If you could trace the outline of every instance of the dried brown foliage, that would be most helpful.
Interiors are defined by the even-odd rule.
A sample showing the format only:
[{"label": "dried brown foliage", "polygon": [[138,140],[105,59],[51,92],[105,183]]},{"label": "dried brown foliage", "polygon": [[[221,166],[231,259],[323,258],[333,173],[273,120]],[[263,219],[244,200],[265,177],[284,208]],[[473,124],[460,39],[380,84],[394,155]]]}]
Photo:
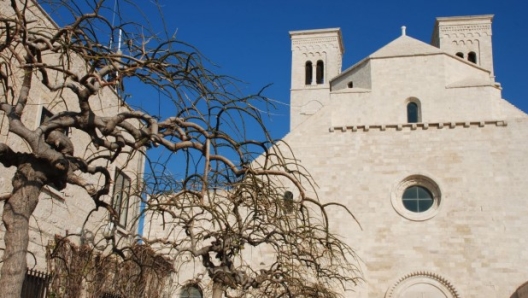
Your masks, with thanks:
[{"label": "dried brown foliage", "polygon": [[[336,203],[321,203],[315,194],[313,183],[287,146],[270,138],[261,117],[261,111],[273,103],[260,94],[249,96],[241,95],[230,78],[213,73],[205,67],[206,62],[197,50],[165,32],[148,31],[134,13],[134,3],[126,1],[121,5],[129,4],[129,21],[122,14],[115,26],[106,12],[112,11],[113,1],[48,1],[63,13],[71,13],[70,23],[59,26],[38,19],[39,9],[33,0],[12,0],[0,17],[0,108],[9,126],[9,131],[28,144],[26,152],[17,152],[8,144],[0,144],[0,162],[6,167],[16,167],[11,195],[6,196],[3,214],[5,250],[0,279],[3,297],[18,298],[26,265],[25,255],[28,245],[29,220],[37,204],[43,186],[52,185],[60,189],[71,183],[84,188],[91,198],[94,210],[106,209],[114,222],[116,213],[107,199],[111,183],[108,167],[97,165],[101,159],[110,164],[120,156],[141,152],[146,148],[162,148],[170,158],[154,158],[149,165],[151,174],[146,183],[150,198],[142,215],[159,219],[163,227],[174,232],[170,237],[147,237],[145,243],[176,262],[184,262],[187,257],[205,270],[212,283],[213,297],[250,295],[261,297],[333,297],[357,282],[358,274],[354,252],[330,231],[328,219],[330,208],[337,208],[353,217],[345,207]],[[68,246],[58,249],[64,260],[60,272],[72,272],[72,283],[82,279],[100,287],[102,276],[113,275],[118,288],[133,277],[146,287],[135,291],[150,291],[153,278],[141,274],[152,258],[133,258],[142,254],[133,247],[111,247],[123,261],[88,262],[90,252]],[[160,100],[168,113],[153,113],[131,109],[108,116],[92,108],[92,102],[106,91],[124,97],[123,87],[132,85],[146,101]],[[31,101],[31,90],[37,87],[75,102],[34,129],[26,126],[21,119]],[[67,136],[56,132],[71,128],[89,138],[93,147],[99,150],[95,158],[85,158]],[[264,247],[269,253],[269,261],[259,268],[242,256],[251,248]],[[120,53],[107,45],[106,36],[120,30],[126,45]],[[114,266],[131,260],[143,266],[127,268],[123,273]],[[85,178],[95,176],[102,184],[89,184]],[[293,195],[284,204],[284,193],[289,190]],[[59,274],[60,282],[71,283]],[[257,140],[247,139],[250,131]],[[77,288],[73,286],[71,296],[77,294]],[[80,268],[93,268],[86,272]]]},{"label": "dried brown foliage", "polygon": [[49,247],[48,258],[52,280],[49,290],[51,296],[67,298],[80,297],[84,290],[91,297],[97,298],[106,293],[121,297],[149,297],[156,298],[162,295],[167,278],[173,270],[172,265],[161,256],[157,255],[148,247],[144,245],[133,245],[129,250],[128,257],[124,259],[112,254],[107,256],[87,245],[77,246],[66,238],[55,236],[55,246]]}]

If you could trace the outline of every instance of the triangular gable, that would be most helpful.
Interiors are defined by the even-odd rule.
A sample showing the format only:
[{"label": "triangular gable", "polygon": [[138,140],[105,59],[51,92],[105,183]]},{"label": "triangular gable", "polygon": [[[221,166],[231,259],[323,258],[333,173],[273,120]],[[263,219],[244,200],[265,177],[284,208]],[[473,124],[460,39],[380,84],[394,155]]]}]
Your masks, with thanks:
[{"label": "triangular gable", "polygon": [[375,52],[368,57],[371,58],[379,58],[401,56],[423,55],[432,54],[440,54],[445,53],[441,50],[433,46],[408,36],[402,35],[385,46]]}]

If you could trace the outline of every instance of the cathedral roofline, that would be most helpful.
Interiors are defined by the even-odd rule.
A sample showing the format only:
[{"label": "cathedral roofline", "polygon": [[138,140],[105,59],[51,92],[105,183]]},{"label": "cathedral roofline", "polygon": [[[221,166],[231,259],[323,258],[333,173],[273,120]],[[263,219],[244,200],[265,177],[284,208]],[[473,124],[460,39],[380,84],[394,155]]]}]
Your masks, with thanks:
[{"label": "cathedral roofline", "polygon": [[289,31],[290,37],[294,35],[314,34],[317,34],[329,32],[337,32],[341,33],[341,31],[339,27],[334,27],[336,28],[315,29],[303,30],[297,30]]},{"label": "cathedral roofline", "polygon": [[427,56],[432,55],[445,55],[472,67],[482,70],[491,74],[490,70],[471,62],[459,58],[444,51],[443,50],[414,38],[407,35],[402,35],[400,36],[361,60],[344,70],[338,75],[330,79],[330,84],[335,80],[346,75],[351,71],[368,61],[376,59],[388,59],[398,57]]},{"label": "cathedral roofline", "polygon": [[373,53],[347,68],[338,75],[330,79],[330,84],[336,79],[344,76],[361,65],[370,60],[384,58],[404,57],[413,56],[433,55],[446,54],[445,52],[435,47],[407,35],[401,35],[384,46],[373,52]]},{"label": "cathedral roofline", "polygon": [[371,58],[393,57],[402,56],[409,56],[429,54],[438,54],[444,52],[438,48],[414,38],[407,35],[402,35],[387,44],[368,56]]}]

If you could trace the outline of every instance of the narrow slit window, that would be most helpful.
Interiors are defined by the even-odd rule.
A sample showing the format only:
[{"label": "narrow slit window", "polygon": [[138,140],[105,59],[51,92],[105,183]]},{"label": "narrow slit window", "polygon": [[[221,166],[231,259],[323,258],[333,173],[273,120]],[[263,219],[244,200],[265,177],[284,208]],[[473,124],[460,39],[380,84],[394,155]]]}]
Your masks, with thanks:
[{"label": "narrow slit window", "polygon": [[354,81],[349,81],[347,85],[349,89],[350,88],[353,88],[354,87],[353,82]]},{"label": "narrow slit window", "polygon": [[319,60],[318,62],[317,60],[316,76],[316,80],[317,84],[323,84],[324,82],[324,65],[323,61]]},{"label": "narrow slit window", "polygon": [[312,81],[313,74],[312,63],[311,61],[307,61],[305,64],[305,84],[307,85],[311,85]]},{"label": "narrow slit window", "polygon": [[289,191],[286,191],[283,196],[283,202],[286,215],[292,213],[294,208],[293,199],[293,193]]},{"label": "narrow slit window", "polygon": [[116,176],[115,180],[113,196],[113,200],[112,204],[114,209],[117,213],[119,226],[126,228],[127,223],[127,219],[129,204],[129,198],[131,181],[129,177],[125,175],[122,171],[116,169]]}]

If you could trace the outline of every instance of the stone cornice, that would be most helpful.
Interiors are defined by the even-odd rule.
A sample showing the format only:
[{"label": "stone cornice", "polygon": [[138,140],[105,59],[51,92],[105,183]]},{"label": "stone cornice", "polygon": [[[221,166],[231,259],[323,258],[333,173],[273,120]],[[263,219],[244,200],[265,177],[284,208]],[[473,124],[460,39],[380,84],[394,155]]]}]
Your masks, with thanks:
[{"label": "stone cornice", "polygon": [[[306,30],[294,31],[289,32],[292,42],[292,46],[296,45],[295,46],[307,44],[318,44],[330,38],[329,42],[335,42],[338,46],[339,50],[341,54],[345,52],[345,49],[343,44],[341,31],[340,28],[329,28],[327,29]],[[318,39],[320,41],[314,41]]]},{"label": "stone cornice", "polygon": [[335,42],[337,45],[338,39],[337,37],[317,37],[315,38],[308,38],[300,40],[293,40],[292,43],[293,46],[312,45],[322,44],[326,45],[329,43]]},{"label": "stone cornice", "polygon": [[447,25],[442,25],[438,28],[440,28],[440,33],[459,32],[483,32],[491,35],[491,24],[481,24],[459,25],[453,25],[449,24],[449,25],[445,24]]},{"label": "stone cornice", "polygon": [[410,131],[417,130],[440,129],[449,129],[460,128],[479,127],[490,126],[503,127],[507,126],[507,122],[504,120],[493,120],[489,121],[476,121],[454,122],[442,122],[420,123],[389,124],[383,124],[342,126],[335,126],[328,128],[330,133],[338,131],[344,132],[348,131],[355,132],[367,132],[371,130],[388,131],[386,130],[401,131],[407,130]]}]

